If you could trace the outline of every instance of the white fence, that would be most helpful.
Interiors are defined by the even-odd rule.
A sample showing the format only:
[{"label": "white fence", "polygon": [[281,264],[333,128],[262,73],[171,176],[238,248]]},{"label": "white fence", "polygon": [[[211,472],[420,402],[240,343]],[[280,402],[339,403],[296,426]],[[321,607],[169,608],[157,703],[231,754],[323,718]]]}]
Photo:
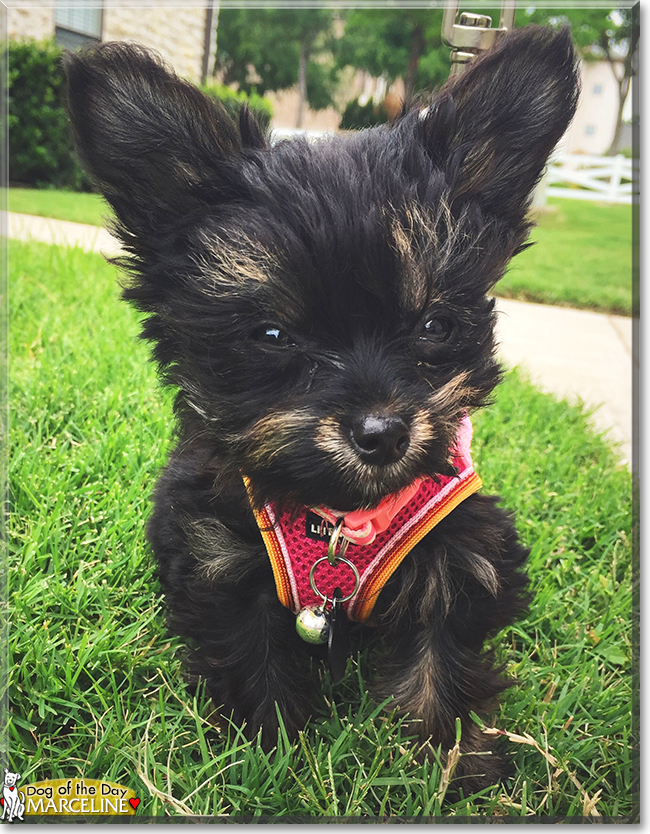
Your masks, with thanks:
[{"label": "white fence", "polygon": [[[555,154],[549,161],[544,181],[540,185],[540,198],[543,204],[543,193],[549,196],[627,204],[631,203],[633,191],[633,163],[635,166],[636,180],[638,184],[638,160],[632,160],[619,155],[613,157],[576,154]],[[314,131],[291,128],[279,128],[272,131],[272,143],[301,135],[311,141],[319,139],[338,131]]]},{"label": "white fence", "polygon": [[338,131],[328,131],[306,130],[295,128],[275,128],[271,130],[271,145],[285,139],[292,139],[298,137],[303,137],[310,141],[314,141],[320,139],[337,132]]},{"label": "white fence", "polygon": [[[568,154],[554,156],[549,162],[546,177],[546,195],[577,199],[583,199],[617,203],[630,203],[632,199],[633,176],[632,161],[621,155],[611,157]],[[638,159],[633,162],[638,167]]]}]

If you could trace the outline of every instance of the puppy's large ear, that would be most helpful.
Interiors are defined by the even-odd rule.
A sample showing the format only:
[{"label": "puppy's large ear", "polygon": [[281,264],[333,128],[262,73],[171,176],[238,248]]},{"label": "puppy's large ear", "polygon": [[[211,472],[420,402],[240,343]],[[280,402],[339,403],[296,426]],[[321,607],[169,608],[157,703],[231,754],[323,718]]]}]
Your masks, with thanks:
[{"label": "puppy's large ear", "polygon": [[509,33],[494,49],[477,59],[464,73],[449,80],[417,126],[416,131],[433,160],[443,167],[451,192],[452,205],[471,199],[476,200],[488,211],[514,224],[519,223],[528,205],[529,198],[544,169],[548,156],[567,128],[574,114],[579,93],[579,81],[575,54],[568,28],[558,33],[545,27],[531,26]]},{"label": "puppy's large ear", "polygon": [[164,232],[180,217],[199,211],[205,200],[226,199],[237,191],[237,164],[242,148],[241,134],[245,134],[250,144],[264,144],[264,140],[251,123],[244,124],[241,133],[220,104],[202,94],[197,88],[173,74],[156,55],[137,45],[122,43],[106,43],[90,50],[67,54],[64,59],[68,80],[68,108],[72,121],[77,149],[82,161],[115,211],[124,231],[136,237]]}]

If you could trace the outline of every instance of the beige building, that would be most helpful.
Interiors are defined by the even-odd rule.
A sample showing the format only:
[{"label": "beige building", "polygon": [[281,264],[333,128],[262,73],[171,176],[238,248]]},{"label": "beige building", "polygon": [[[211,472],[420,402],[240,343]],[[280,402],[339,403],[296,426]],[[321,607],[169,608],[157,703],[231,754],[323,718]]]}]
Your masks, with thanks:
[{"label": "beige building", "polygon": [[[363,105],[370,99],[379,104],[385,100],[391,116],[398,112],[404,97],[404,87],[401,79],[397,79],[395,83],[389,86],[384,78],[375,78],[365,72],[348,70],[343,74],[341,86],[336,102],[338,110],[331,107],[318,111],[306,109],[303,120],[302,129],[307,130],[332,132],[338,129],[346,103],[358,97]],[[273,105],[274,115],[272,121],[272,128],[295,128],[299,96],[296,88],[275,93],[265,93]]]},{"label": "beige building", "polygon": [[75,48],[86,43],[113,40],[134,41],[157,50],[174,68],[178,74],[196,82],[205,78],[212,70],[215,46],[216,0],[204,0],[195,4],[188,3],[140,0],[136,3],[125,0],[85,0],[5,0],[4,7],[6,32],[10,39],[30,38],[43,39],[54,37],[58,43],[68,48]]},{"label": "beige building", "polygon": [[[341,120],[341,115],[347,102],[359,97],[364,104],[370,97],[376,102],[382,102],[388,93],[397,102],[403,98],[403,86],[400,80],[387,91],[385,83],[378,93],[364,96],[364,90],[368,87],[374,87],[374,82],[381,82],[383,79],[373,79],[363,72],[356,72],[344,77],[339,94],[337,104],[338,110],[332,107],[317,111],[306,108],[301,129],[309,131],[321,131],[332,132],[337,130]],[[272,103],[274,116],[270,125],[274,128],[295,128],[298,109],[299,96],[297,88],[275,92],[268,92],[264,95]]]},{"label": "beige building", "polygon": [[[596,155],[604,154],[609,148],[615,131],[618,105],[618,86],[610,66],[605,60],[581,64],[582,90],[575,118],[561,143],[563,152]],[[360,96],[362,104],[370,98],[380,103],[386,94],[400,103],[403,98],[404,90],[401,78],[388,89],[384,79],[370,77],[367,73],[359,72],[344,80],[340,94],[341,99],[338,103],[342,113],[345,102]],[[267,95],[274,105],[273,128],[294,128],[298,105],[298,90],[288,90]],[[303,130],[331,131],[336,129],[340,121],[340,114],[331,108],[323,111],[315,112],[308,110],[303,121]],[[629,121],[631,117],[631,96],[628,96],[623,120]],[[621,139],[621,146],[625,146],[627,133]]]},{"label": "beige building", "polygon": [[[602,155],[609,149],[615,130],[619,102],[618,93],[618,84],[614,76],[612,69],[606,60],[581,64],[582,90],[575,118],[562,141],[562,150],[566,153],[580,153],[590,155]],[[629,94],[623,113],[624,121],[631,120],[631,97]]]},{"label": "beige building", "polygon": [[[114,0],[3,0],[5,30],[10,38],[54,38],[64,47],[75,48],[87,42],[114,40],[134,41],[155,49],[172,65],[178,74],[194,81],[201,81],[212,72],[214,61],[219,0]],[[582,93],[576,116],[561,144],[567,153],[602,154],[608,149],[614,134],[618,101],[617,84],[610,66],[605,60],[582,64]],[[360,72],[350,72],[343,81],[336,110],[305,111],[302,128],[309,130],[336,130],[346,102],[360,96],[362,101],[372,98],[379,103],[388,93],[392,106],[398,107],[403,94],[401,79],[388,90],[385,80]],[[273,128],[295,128],[299,94],[293,89],[267,95],[274,107]]]}]

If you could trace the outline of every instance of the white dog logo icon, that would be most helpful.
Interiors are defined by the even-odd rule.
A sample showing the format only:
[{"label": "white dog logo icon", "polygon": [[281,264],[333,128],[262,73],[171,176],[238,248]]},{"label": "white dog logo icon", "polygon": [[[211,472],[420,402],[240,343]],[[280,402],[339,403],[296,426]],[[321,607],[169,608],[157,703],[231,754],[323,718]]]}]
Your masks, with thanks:
[{"label": "white dog logo icon", "polygon": [[3,791],[3,811],[0,819],[4,820],[7,815],[7,822],[12,822],[15,816],[22,821],[25,808],[25,798],[23,793],[19,791],[16,784],[21,774],[19,773],[12,773],[5,768],[5,773]]}]

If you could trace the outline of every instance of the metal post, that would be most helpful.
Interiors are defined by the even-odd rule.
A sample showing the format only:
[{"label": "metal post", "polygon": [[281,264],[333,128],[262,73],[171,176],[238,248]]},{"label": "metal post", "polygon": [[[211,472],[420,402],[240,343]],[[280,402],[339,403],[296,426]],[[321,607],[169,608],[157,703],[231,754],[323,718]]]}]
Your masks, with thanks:
[{"label": "metal post", "polygon": [[[208,0],[206,8],[204,31],[204,43],[201,74],[201,84],[205,84],[211,71],[214,60],[214,48],[216,35],[216,31],[214,10],[215,0]],[[217,14],[218,12],[218,0],[217,1]]]},{"label": "metal post", "polygon": [[479,54],[493,46],[495,42],[513,27],[515,12],[515,0],[503,0],[498,28],[492,28],[492,19],[486,15],[465,12],[461,13],[458,23],[456,23],[458,12],[459,0],[454,0],[446,5],[443,12],[442,35],[442,41],[453,49],[450,55],[451,67],[450,75],[458,74],[463,71],[466,65]]}]

